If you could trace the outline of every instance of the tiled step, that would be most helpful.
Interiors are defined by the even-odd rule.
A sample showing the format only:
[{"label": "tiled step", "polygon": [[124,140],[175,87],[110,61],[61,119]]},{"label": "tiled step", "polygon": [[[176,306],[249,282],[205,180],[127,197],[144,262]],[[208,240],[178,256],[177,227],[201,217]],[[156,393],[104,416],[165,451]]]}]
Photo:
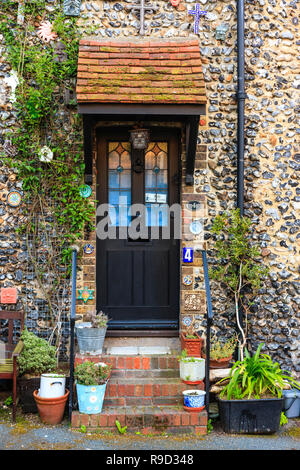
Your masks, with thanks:
[{"label": "tiled step", "polygon": [[104,404],[112,406],[151,405],[167,405],[182,404],[183,400],[182,391],[189,389],[193,389],[204,390],[204,386],[203,382],[197,385],[188,385],[184,383],[178,378],[166,379],[168,378],[136,378],[129,380],[126,378],[115,378],[114,378],[113,374],[107,385]]},{"label": "tiled step", "polygon": [[127,432],[146,434],[160,434],[164,433],[177,434],[190,434],[203,435],[207,433],[207,414],[205,410],[198,413],[185,411],[181,406],[170,407],[140,406],[130,407],[104,407],[101,413],[92,415],[82,414],[77,411],[73,411],[72,416],[72,423],[71,425],[73,429],[79,429],[84,425],[88,431],[94,432],[109,431],[118,433],[115,420],[119,421],[122,427],[127,426]]}]

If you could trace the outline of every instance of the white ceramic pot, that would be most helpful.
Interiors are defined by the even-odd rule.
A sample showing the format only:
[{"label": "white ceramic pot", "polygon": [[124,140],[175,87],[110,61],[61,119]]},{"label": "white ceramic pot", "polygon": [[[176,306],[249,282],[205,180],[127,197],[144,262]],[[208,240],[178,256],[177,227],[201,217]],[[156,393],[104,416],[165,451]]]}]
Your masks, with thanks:
[{"label": "white ceramic pot", "polygon": [[194,358],[193,362],[189,361],[180,361],[180,378],[185,382],[199,382],[203,380],[205,376],[205,359],[201,358]]},{"label": "white ceramic pot", "polygon": [[40,383],[40,387],[38,395],[42,398],[57,398],[65,395],[66,378],[63,374],[51,373],[41,375]]}]

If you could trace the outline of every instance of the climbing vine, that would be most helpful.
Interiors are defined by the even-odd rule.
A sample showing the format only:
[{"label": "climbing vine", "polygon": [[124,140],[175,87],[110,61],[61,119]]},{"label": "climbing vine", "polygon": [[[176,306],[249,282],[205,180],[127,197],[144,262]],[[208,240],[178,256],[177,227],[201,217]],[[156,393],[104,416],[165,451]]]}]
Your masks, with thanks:
[{"label": "climbing vine", "polygon": [[[10,1],[0,5],[0,33],[3,37],[7,52],[6,58],[12,70],[16,72],[19,82],[15,92],[14,108],[18,123],[6,136],[6,140],[9,144],[1,158],[13,169],[22,185],[24,205],[22,224],[18,228],[19,235],[26,240],[29,260],[32,264],[38,285],[49,305],[49,315],[47,325],[52,332],[51,341],[56,343],[58,350],[60,345],[61,313],[57,299],[62,294],[60,287],[63,281],[68,277],[70,268],[71,245],[78,240],[83,238],[84,229],[93,230],[94,204],[81,196],[79,187],[83,182],[84,169],[82,139],[82,125],[80,116],[76,113],[76,109],[69,101],[67,113],[64,97],[68,90],[73,90],[76,77],[78,49],[80,36],[76,18],[65,17],[59,2],[56,2],[50,14],[45,8],[45,0],[25,3],[25,22],[21,25],[17,24],[17,3]],[[38,26],[45,21],[50,21],[55,38],[47,43],[36,34]],[[44,148],[50,151],[52,156],[51,161],[41,158],[41,153]]]}]

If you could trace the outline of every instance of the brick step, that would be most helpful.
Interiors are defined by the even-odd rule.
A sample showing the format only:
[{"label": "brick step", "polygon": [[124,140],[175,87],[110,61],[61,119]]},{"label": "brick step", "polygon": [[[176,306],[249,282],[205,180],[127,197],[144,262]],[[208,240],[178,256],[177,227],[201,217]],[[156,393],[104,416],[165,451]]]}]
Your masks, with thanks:
[{"label": "brick step", "polygon": [[157,379],[147,378],[132,379],[129,383],[127,378],[123,379],[115,378],[112,376],[107,385],[105,399],[105,404],[118,406],[146,404],[150,405],[169,405],[181,403],[183,399],[182,392],[187,389],[204,390],[204,383],[193,385],[184,384],[179,378],[166,379],[156,378]]},{"label": "brick step", "polygon": [[104,406],[101,413],[90,415],[79,413],[79,411],[73,411],[71,427],[74,429],[81,429],[81,426],[85,426],[87,431],[94,432],[108,431],[118,433],[115,420],[119,421],[122,427],[127,426],[127,432],[132,433],[140,432],[142,434],[160,434],[164,433],[175,434],[188,434],[205,435],[207,432],[207,413],[205,409],[200,412],[191,412],[185,411],[182,406],[165,407],[153,406],[128,406],[119,408]]},{"label": "brick step", "polygon": [[170,378],[179,376],[179,364],[175,355],[168,355],[160,356],[156,355],[140,356],[118,356],[106,355],[96,356],[82,355],[77,353],[75,357],[75,364],[85,362],[83,361],[104,362],[112,366],[112,376],[122,378],[145,378],[149,377],[158,378],[164,378],[162,377]]}]

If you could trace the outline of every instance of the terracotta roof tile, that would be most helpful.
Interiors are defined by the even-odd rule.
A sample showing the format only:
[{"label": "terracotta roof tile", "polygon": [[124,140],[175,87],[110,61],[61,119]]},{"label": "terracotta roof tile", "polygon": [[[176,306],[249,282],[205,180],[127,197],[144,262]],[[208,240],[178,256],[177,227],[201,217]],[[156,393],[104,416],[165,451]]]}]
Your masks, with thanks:
[{"label": "terracotta roof tile", "polygon": [[77,99],[79,103],[97,102],[140,103],[188,103],[201,104],[206,102],[205,85],[202,70],[202,64],[198,41],[194,40],[181,41],[177,42],[162,41],[131,42],[80,40],[79,50],[77,84]]}]

